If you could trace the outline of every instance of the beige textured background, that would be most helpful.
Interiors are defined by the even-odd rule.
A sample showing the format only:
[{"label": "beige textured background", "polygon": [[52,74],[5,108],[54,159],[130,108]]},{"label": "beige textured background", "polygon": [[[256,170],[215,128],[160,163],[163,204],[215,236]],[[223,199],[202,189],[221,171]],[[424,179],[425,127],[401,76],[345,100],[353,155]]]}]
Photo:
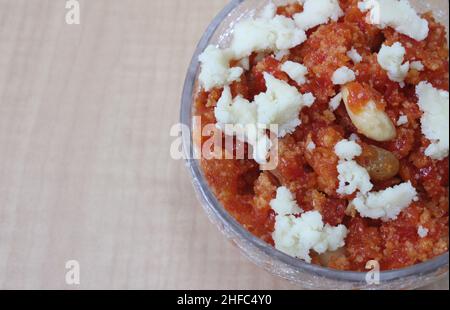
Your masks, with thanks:
[{"label": "beige textured background", "polygon": [[[293,285],[270,275],[247,262],[234,247],[227,243],[203,213],[194,195],[183,163],[171,160],[169,156],[169,128],[178,120],[179,100],[185,73],[195,45],[208,23],[227,1],[221,0],[81,0],[81,25],[65,25],[65,0],[0,0],[0,288],[34,289],[73,289],[65,284],[65,261],[76,258],[81,264],[81,289],[109,288],[166,289],[294,289]],[[448,288],[448,279],[433,287]]]}]

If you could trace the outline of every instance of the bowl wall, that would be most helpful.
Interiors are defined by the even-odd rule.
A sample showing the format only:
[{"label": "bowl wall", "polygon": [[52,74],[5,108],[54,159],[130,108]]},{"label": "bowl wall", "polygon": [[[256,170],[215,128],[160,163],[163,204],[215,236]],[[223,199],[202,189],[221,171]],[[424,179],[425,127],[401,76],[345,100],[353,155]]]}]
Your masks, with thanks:
[{"label": "bowl wall", "polygon": [[[379,285],[369,285],[366,281],[366,273],[339,271],[309,264],[280,252],[252,235],[237,222],[219,203],[210,189],[202,173],[199,163],[195,158],[191,130],[183,130],[183,148],[185,153],[187,167],[191,175],[194,188],[205,211],[210,219],[228,239],[236,245],[249,260],[273,274],[284,278],[298,284],[299,288],[320,289],[412,289],[425,286],[444,277],[448,272],[449,257],[448,253],[427,262],[399,270],[381,272]],[[259,0],[233,0],[227,5],[212,22],[204,34],[195,52],[188,71],[182,96],[181,121],[185,128],[192,128],[193,101],[198,88],[196,81],[199,73],[198,55],[211,43],[225,48],[229,42],[233,27],[239,20],[255,14],[267,2]],[[448,27],[448,19],[449,5],[447,0],[409,1],[421,12],[429,10],[433,11],[437,19]],[[275,0],[275,4],[283,4],[289,1]]]}]

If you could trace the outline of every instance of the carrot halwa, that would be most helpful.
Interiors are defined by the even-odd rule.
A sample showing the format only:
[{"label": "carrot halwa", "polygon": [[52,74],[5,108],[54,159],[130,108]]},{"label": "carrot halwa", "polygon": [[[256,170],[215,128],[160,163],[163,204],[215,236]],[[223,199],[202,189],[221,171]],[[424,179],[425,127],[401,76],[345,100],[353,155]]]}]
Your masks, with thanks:
[{"label": "carrot halwa", "polygon": [[[358,7],[359,0],[338,0],[343,16],[306,30],[307,40],[277,58],[272,51],[254,52],[248,57],[249,62],[239,78],[229,82],[232,98],[239,96],[251,102],[260,94],[267,91],[265,72],[296,88],[300,94],[311,93],[315,98],[313,105],[303,107],[298,117],[302,123],[278,141],[278,164],[275,170],[263,171],[254,159],[225,159],[225,153],[234,153],[233,149],[225,148],[222,159],[201,159],[201,166],[205,177],[217,198],[228,212],[250,232],[270,244],[275,245],[273,237],[277,215],[270,204],[277,196],[277,189],[284,186],[291,192],[295,201],[303,212],[320,211],[324,224],[334,227],[343,224],[347,230],[344,246],[325,257],[311,250],[312,263],[341,270],[363,271],[369,260],[378,260],[383,270],[402,268],[426,261],[448,251],[448,183],[449,163],[448,156],[442,159],[435,159],[424,154],[431,142],[423,133],[421,122],[423,112],[419,106],[416,88],[423,80],[430,83],[434,88],[448,92],[449,84],[447,36],[445,27],[435,21],[430,12],[420,16],[428,22],[429,34],[424,40],[418,41],[389,27],[380,28],[367,22],[367,14]],[[356,163],[365,168],[373,185],[371,192],[379,192],[407,182],[417,191],[417,197],[394,218],[388,219],[364,217],[351,203],[357,196],[356,192],[349,195],[338,193],[340,174],[337,167],[344,162],[336,153],[335,148],[339,142],[352,137],[363,150],[355,159]],[[370,138],[363,134],[352,116],[357,115],[371,99],[375,103],[374,109],[385,114],[395,127],[395,138],[387,140]],[[395,81],[379,63],[378,55],[382,46],[392,47],[398,41],[405,49],[404,62],[420,62],[424,67],[411,66],[402,82]],[[215,87],[207,91],[203,87],[196,96],[194,114],[201,117],[202,126],[216,123],[215,110],[224,88]],[[307,68],[307,81],[300,85],[280,68],[288,61],[301,64]],[[345,66],[355,73],[355,79],[343,85],[335,85],[332,80],[336,70]],[[276,14],[291,18],[305,9],[296,2],[276,9]],[[337,108],[330,107],[330,101],[346,88],[349,94]],[[348,51],[355,49],[362,60],[356,61],[350,57]],[[230,59],[230,67],[238,66],[239,60]],[[250,146],[245,144],[245,153],[250,156]],[[418,235],[418,228],[427,233]],[[243,142],[237,141],[234,147]]]}]

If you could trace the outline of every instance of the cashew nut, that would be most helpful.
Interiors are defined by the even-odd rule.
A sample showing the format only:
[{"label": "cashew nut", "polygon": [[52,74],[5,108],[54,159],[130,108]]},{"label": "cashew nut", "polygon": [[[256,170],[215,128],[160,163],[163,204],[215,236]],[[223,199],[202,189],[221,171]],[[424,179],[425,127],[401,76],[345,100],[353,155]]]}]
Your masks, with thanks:
[{"label": "cashew nut", "polygon": [[342,90],[343,99],[348,113],[353,123],[360,133],[373,140],[381,142],[391,140],[396,137],[396,129],[393,123],[386,113],[386,112],[378,108],[376,103],[373,98],[368,100],[356,113],[350,107],[349,102],[349,98],[351,90],[349,87],[343,85]]}]

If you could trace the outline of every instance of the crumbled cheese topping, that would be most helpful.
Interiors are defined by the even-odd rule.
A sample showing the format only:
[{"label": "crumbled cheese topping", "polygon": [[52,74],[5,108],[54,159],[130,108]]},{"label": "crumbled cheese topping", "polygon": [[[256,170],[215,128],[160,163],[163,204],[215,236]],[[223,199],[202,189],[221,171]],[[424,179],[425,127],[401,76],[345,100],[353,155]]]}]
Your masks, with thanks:
[{"label": "crumbled cheese topping", "polygon": [[360,214],[361,216],[376,219],[381,219],[384,221],[395,220],[401,212],[401,211],[410,206],[410,204],[418,199],[416,190],[412,185],[410,181],[387,189],[379,192],[371,192],[366,195],[359,193],[356,198],[352,201],[352,204]]},{"label": "crumbled cheese topping", "polygon": [[397,122],[397,126],[402,126],[408,124],[409,121],[407,116],[405,115],[401,115],[398,120]]},{"label": "crumbled cheese topping", "polygon": [[293,80],[299,85],[306,83],[307,79],[306,80],[306,76],[308,73],[308,68],[303,65],[302,64],[290,61],[287,61],[281,65],[281,70],[288,74],[289,77]]},{"label": "crumbled cheese topping", "polygon": [[403,82],[408,73],[410,66],[409,62],[403,63],[406,52],[405,48],[399,42],[395,42],[392,46],[387,46],[383,44],[378,54],[378,62],[383,69],[387,71],[388,76],[390,80],[401,83]]},{"label": "crumbled cheese topping", "polygon": [[347,56],[356,64],[361,62],[363,58],[362,57],[354,47],[352,47],[352,49],[347,52]]},{"label": "crumbled cheese topping", "polygon": [[351,141],[357,142],[361,140],[360,139],[358,135],[354,133],[352,133],[349,138],[350,142]]},{"label": "crumbled cheese topping", "polygon": [[[233,99],[230,88],[229,86],[225,86],[221,96],[217,103],[215,110],[215,115],[217,122],[217,127],[221,129],[226,135],[236,136],[241,140],[248,143],[253,146],[253,157],[259,164],[265,164],[268,153],[272,145],[269,138],[265,135],[264,131],[258,128],[257,119],[257,105],[239,96]],[[229,125],[234,125],[231,129]]]},{"label": "crumbled cheese topping", "polygon": [[345,139],[337,143],[334,149],[337,156],[342,160],[351,160],[361,155],[362,154],[362,150],[361,146],[354,141],[350,141]]},{"label": "crumbled cheese topping", "polygon": [[274,1],[269,1],[268,3],[263,9],[260,14],[260,17],[264,19],[271,19],[276,16],[277,6],[272,2]]},{"label": "crumbled cheese topping", "polygon": [[234,81],[239,81],[244,69],[238,67],[230,68],[230,61],[233,57],[233,53],[228,49],[222,50],[215,46],[209,45],[199,57],[199,60],[201,64],[201,71],[199,77],[199,81],[202,87],[207,91],[217,87],[222,87],[229,84]]},{"label": "crumbled cheese topping", "polygon": [[362,148],[355,141],[351,141],[344,139],[335,145],[335,153],[340,159],[339,163],[337,166],[339,185],[337,193],[341,195],[350,195],[358,191],[365,193],[369,192],[374,187],[370,180],[370,176],[366,169],[361,166],[353,159],[362,154]]},{"label": "crumbled cheese topping", "polygon": [[368,23],[375,25],[382,29],[388,27],[392,27],[398,32],[406,35],[418,41],[424,40],[428,36],[429,30],[429,26],[427,21],[419,16],[407,0],[364,0],[358,3],[359,9],[363,12],[371,11],[368,15]]},{"label": "crumbled cheese topping", "polygon": [[337,110],[341,103],[343,99],[343,96],[341,92],[340,91],[337,95],[330,100],[329,105],[330,110],[333,111]]},{"label": "crumbled cheese topping", "polygon": [[355,80],[356,78],[354,71],[345,66],[343,66],[335,71],[333,74],[332,79],[333,84],[338,85],[343,85],[347,83]]},{"label": "crumbled cheese topping", "polygon": [[416,86],[416,93],[419,100],[418,104],[420,109],[423,113],[421,120],[421,124],[422,132],[427,139],[431,141],[431,145],[425,150],[425,155],[426,155],[433,159],[441,160],[449,156],[449,93],[446,91],[435,89],[430,83],[423,81]]},{"label": "crumbled cheese topping", "polygon": [[[241,134],[237,137],[253,146],[253,157],[259,164],[265,164],[270,149],[272,145],[264,130],[274,124],[278,124],[278,137],[282,138],[287,134],[293,132],[301,123],[299,115],[302,108],[311,106],[316,98],[309,93],[303,95],[294,87],[283,81],[277,79],[268,73],[264,73],[267,91],[256,96],[253,103],[239,96],[233,99],[229,85],[225,87],[215,109],[215,115],[217,122],[217,126],[228,135],[237,135],[236,131]],[[231,132],[227,130],[227,125],[234,125]]]},{"label": "crumbled cheese topping", "polygon": [[270,206],[276,213],[275,229],[272,235],[275,244],[275,248],[289,255],[305,260],[306,262],[311,263],[310,251],[313,250],[318,254],[322,254],[328,251],[335,251],[339,248],[345,246],[345,239],[347,235],[347,228],[343,225],[333,227],[323,222],[322,215],[317,211],[304,212],[298,205],[294,198],[293,194],[285,187],[281,187],[277,189],[276,198],[270,202]]},{"label": "crumbled cheese topping", "polygon": [[306,40],[306,35],[304,31],[295,26],[295,22],[291,19],[280,15],[277,15],[272,18],[252,18],[240,22],[235,26],[234,33],[230,49],[233,51],[235,57],[238,59],[249,56],[254,52],[287,50],[296,46],[302,43]]},{"label": "crumbled cheese topping", "polygon": [[240,96],[233,99],[232,96],[231,91],[229,86],[225,86],[224,89],[215,109],[215,116],[219,124],[239,124],[244,126],[248,124],[255,124],[257,121],[257,108],[255,103],[252,103]]},{"label": "crumbled cheese topping", "polygon": [[311,94],[302,95],[295,87],[291,86],[285,82],[277,79],[268,73],[264,73],[264,77],[266,82],[267,91],[256,96],[255,98],[255,102],[257,106],[258,118],[258,122],[265,125],[278,124],[279,128],[278,136],[283,137],[287,134],[292,133],[301,123],[298,115],[303,107],[311,105]]},{"label": "crumbled cheese topping", "polygon": [[253,124],[257,123],[257,108],[255,103],[252,103],[240,96],[233,99],[232,96],[231,91],[229,86],[225,86],[224,89],[215,109],[215,116],[218,122],[222,124],[239,124],[244,126],[249,124]]},{"label": "crumbled cheese topping", "polygon": [[290,54],[290,50],[279,50],[281,51],[277,51],[274,55],[274,58],[279,61],[281,61],[284,57],[289,55]]},{"label": "crumbled cheese topping", "polygon": [[413,69],[417,71],[423,71],[425,68],[422,62],[420,61],[412,61],[410,64],[410,69]]},{"label": "crumbled cheese topping", "polygon": [[316,149],[316,144],[312,141],[311,141],[307,144],[306,149],[311,152],[312,151]]},{"label": "crumbled cheese topping", "polygon": [[418,234],[420,238],[425,238],[427,237],[429,233],[429,229],[426,228],[421,225],[418,228]]},{"label": "crumbled cheese topping", "polygon": [[292,215],[276,217],[275,229],[272,235],[275,244],[275,248],[287,254],[305,261],[311,263],[310,251],[313,250],[318,254],[322,254],[331,251],[335,251],[345,245],[345,239],[348,233],[347,228],[343,225],[333,227],[324,223],[320,212],[316,211],[303,213],[301,217],[296,217]]},{"label": "crumbled cheese topping", "polygon": [[307,30],[322,24],[326,24],[330,21],[338,21],[339,18],[345,14],[340,7],[338,0],[303,0],[303,12],[294,15],[294,20],[298,27],[306,31]]},{"label": "crumbled cheese topping", "polygon": [[300,214],[304,212],[298,205],[293,195],[288,188],[284,187],[278,187],[277,192],[276,199],[273,199],[270,203],[271,208],[279,215],[283,216],[286,215]]},{"label": "crumbled cheese topping", "polygon": [[243,58],[239,61],[239,65],[245,70],[248,71],[250,68],[250,59],[249,57],[245,57]]},{"label": "crumbled cheese topping", "polygon": [[335,153],[340,159],[337,169],[339,174],[338,178],[339,182],[339,186],[337,193],[343,195],[350,195],[358,191],[357,197],[351,203],[362,216],[377,219],[381,218],[386,221],[390,219],[395,219],[402,210],[410,205],[412,201],[417,199],[417,192],[412,186],[410,182],[393,187],[380,192],[369,192],[373,189],[373,185],[370,180],[370,176],[366,169],[359,165],[353,158],[362,155],[362,148],[355,142],[344,139],[335,145]]},{"label": "crumbled cheese topping", "polygon": [[370,181],[370,176],[366,169],[361,166],[354,160],[349,161],[345,161],[341,160],[338,165],[337,168],[339,174],[338,178],[339,182],[339,186],[336,192],[341,195],[350,195],[358,191],[365,193],[372,191],[373,185]]},{"label": "crumbled cheese topping", "polygon": [[253,146],[253,157],[256,162],[260,164],[266,164],[267,162],[267,158],[271,149],[273,145],[272,142],[268,136],[264,132],[259,130],[256,135],[256,142],[251,143]]},{"label": "crumbled cheese topping", "polygon": [[316,99],[312,93],[305,93],[304,95],[303,93],[303,98],[304,106],[309,107],[311,107],[314,103]]}]

